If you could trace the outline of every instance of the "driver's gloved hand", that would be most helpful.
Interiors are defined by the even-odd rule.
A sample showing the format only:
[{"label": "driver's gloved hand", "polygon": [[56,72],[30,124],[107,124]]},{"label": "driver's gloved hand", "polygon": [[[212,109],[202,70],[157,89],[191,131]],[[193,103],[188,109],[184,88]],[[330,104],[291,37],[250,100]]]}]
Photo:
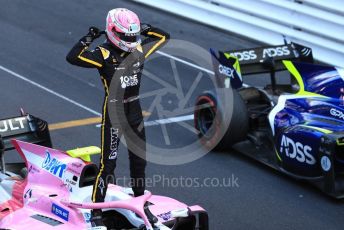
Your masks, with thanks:
[{"label": "driver's gloved hand", "polygon": [[141,35],[142,35],[146,36],[151,29],[152,26],[149,24],[142,23],[141,26]]},{"label": "driver's gloved hand", "polygon": [[88,32],[86,36],[83,37],[80,41],[86,44],[87,45],[91,44],[93,41],[101,36],[103,32],[101,32],[97,27],[91,26],[93,27],[90,27]]},{"label": "driver's gloved hand", "polygon": [[89,36],[93,38],[93,40],[99,38],[101,36],[101,32],[99,28],[93,26],[89,28],[89,32],[88,32],[87,36]]}]

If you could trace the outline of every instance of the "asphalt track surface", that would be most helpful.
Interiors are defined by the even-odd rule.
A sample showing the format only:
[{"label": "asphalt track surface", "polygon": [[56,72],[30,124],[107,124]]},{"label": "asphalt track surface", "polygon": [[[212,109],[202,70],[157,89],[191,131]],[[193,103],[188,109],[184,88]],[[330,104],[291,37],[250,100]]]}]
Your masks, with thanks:
[{"label": "asphalt track surface", "polygon": [[[0,41],[0,79],[1,117],[9,117],[17,115],[20,107],[33,114],[47,120],[50,124],[68,121],[95,117],[101,110],[102,99],[104,92],[96,71],[71,66],[65,60],[66,53],[80,37],[86,33],[89,26],[93,25],[103,28],[105,15],[109,9],[117,7],[127,7],[137,12],[144,22],[163,28],[171,33],[172,38],[185,40],[206,48],[228,49],[249,48],[259,44],[236,35],[226,33],[127,1],[118,0],[114,1],[106,0],[100,1],[80,0],[76,1],[40,0],[2,0],[0,10],[0,26],[1,30]],[[154,193],[173,197],[189,204],[201,204],[209,213],[211,230],[235,229],[342,229],[344,222],[343,202],[328,198],[312,187],[284,176],[234,152],[223,153],[211,152],[197,161],[177,166],[166,166],[150,163],[147,169],[147,176],[156,179],[164,177],[165,182],[157,182],[148,188]],[[147,127],[147,138],[149,143],[164,148],[177,148],[197,141],[196,135],[186,128],[192,126],[192,120],[181,124],[175,123],[166,124],[166,128],[170,144],[168,145],[160,124]],[[65,150],[77,147],[100,144],[100,128],[93,124],[87,126],[83,126],[52,131],[52,139],[55,147]],[[165,82],[176,84],[173,77],[170,59],[158,54],[151,62],[147,63],[146,69]],[[182,186],[180,180],[169,186],[166,179],[181,178],[201,181],[207,178],[229,178],[234,179],[231,187],[226,186]],[[182,88],[186,92],[191,88],[199,70],[176,61]],[[31,84],[4,70],[4,67],[55,92],[65,96],[96,112],[91,112]],[[128,163],[126,150],[121,145],[116,173],[116,177],[128,177]],[[187,104],[191,108],[197,93],[211,87],[208,75],[204,75]],[[178,104],[174,94],[165,96],[159,103],[164,111],[173,110]],[[142,93],[146,93],[163,87],[147,76],[143,82]],[[143,99],[143,108],[147,111],[152,99]],[[161,119],[153,110],[150,121]],[[14,160],[12,155],[7,159]],[[247,82],[253,84],[253,79]],[[98,159],[93,159],[98,164]]]}]

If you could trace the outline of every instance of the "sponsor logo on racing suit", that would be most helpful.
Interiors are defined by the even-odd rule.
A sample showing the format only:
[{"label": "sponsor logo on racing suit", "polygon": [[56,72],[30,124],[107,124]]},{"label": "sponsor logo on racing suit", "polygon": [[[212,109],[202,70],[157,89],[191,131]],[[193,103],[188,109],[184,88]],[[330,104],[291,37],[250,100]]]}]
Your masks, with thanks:
[{"label": "sponsor logo on racing suit", "polygon": [[104,181],[101,176],[99,179],[99,183],[98,188],[100,189],[102,197],[104,194],[105,182]]},{"label": "sponsor logo on racing suit", "polygon": [[119,136],[118,138],[119,129],[112,128],[110,129],[111,135],[111,142],[110,147],[111,153],[109,157],[110,160],[113,160],[117,158],[118,142],[118,140]]},{"label": "sponsor logo on racing suit", "polygon": [[122,76],[120,77],[121,83],[121,87],[124,89],[128,87],[130,87],[138,85],[138,83],[139,83],[137,74],[136,74],[132,76]]},{"label": "sponsor logo on racing suit", "polygon": [[281,142],[280,151],[280,152],[285,154],[288,157],[292,159],[296,159],[298,161],[302,163],[306,163],[311,165],[315,165],[316,161],[314,157],[311,153],[312,149],[311,147],[307,145],[303,145],[302,143],[298,142],[296,142],[290,138],[284,135],[283,134]]}]

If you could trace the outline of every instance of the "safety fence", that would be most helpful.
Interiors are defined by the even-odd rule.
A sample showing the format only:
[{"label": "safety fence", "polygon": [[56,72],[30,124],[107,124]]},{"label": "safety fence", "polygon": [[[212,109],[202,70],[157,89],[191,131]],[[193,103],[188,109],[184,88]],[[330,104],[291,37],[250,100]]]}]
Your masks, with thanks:
[{"label": "safety fence", "polygon": [[[319,61],[337,66],[344,67],[344,2],[341,0],[132,0],[147,5],[218,28],[224,30],[242,35],[254,40],[273,45],[278,45],[283,44],[284,40],[296,42],[312,48],[314,57]],[[224,49],[230,49],[230,47],[224,47]]]}]

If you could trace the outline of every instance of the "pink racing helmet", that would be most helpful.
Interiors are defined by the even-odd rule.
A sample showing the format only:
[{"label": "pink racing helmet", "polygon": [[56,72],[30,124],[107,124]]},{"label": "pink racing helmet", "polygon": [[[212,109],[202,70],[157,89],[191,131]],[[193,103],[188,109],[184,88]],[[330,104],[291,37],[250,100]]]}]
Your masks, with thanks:
[{"label": "pink racing helmet", "polygon": [[117,8],[108,12],[106,23],[106,33],[108,38],[111,43],[126,52],[131,52],[137,48],[141,44],[140,31],[141,30],[140,21],[137,15],[133,12],[127,9],[123,8]]}]

